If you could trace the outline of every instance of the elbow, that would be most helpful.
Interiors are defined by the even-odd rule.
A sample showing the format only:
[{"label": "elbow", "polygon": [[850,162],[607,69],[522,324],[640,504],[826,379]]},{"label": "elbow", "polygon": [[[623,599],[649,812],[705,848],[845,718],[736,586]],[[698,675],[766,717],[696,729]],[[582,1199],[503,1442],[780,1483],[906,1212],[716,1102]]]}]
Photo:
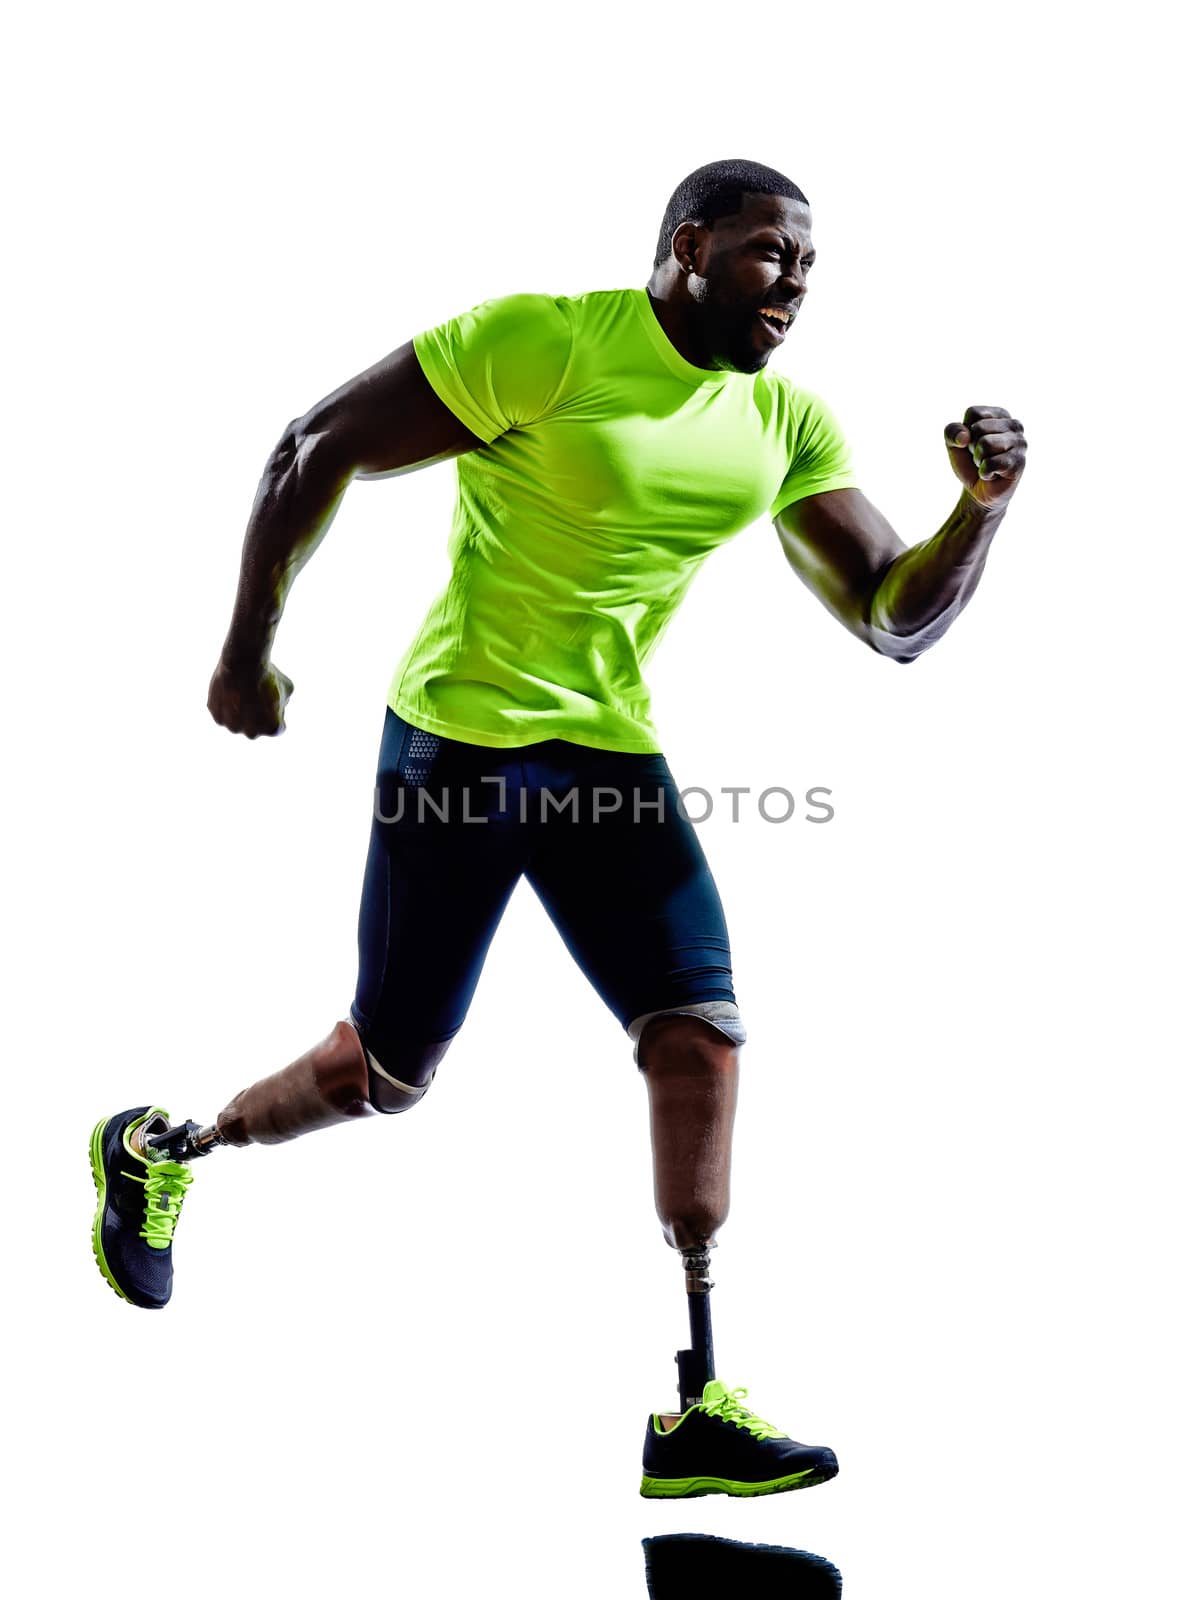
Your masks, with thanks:
[{"label": "elbow", "polygon": [[311,462],[318,439],[310,429],[307,418],[296,418],[287,424],[273,450],[267,466],[267,476],[278,482],[293,476],[301,467],[305,467]]},{"label": "elbow", "polygon": [[868,624],[868,641],[876,652],[900,664],[910,664],[926,652],[946,633],[961,609],[959,604],[948,607],[912,631],[899,632],[888,626],[889,617],[878,618],[874,606]]},{"label": "elbow", "polygon": [[876,589],[863,607],[860,616],[859,635],[873,652],[887,659],[903,664],[908,664],[918,658],[923,648],[918,636],[907,636],[896,633],[887,625],[890,619],[886,617],[878,603],[878,597]]},{"label": "elbow", "polygon": [[861,612],[864,640],[874,652],[901,665],[908,665],[918,659],[940,634],[936,624],[944,619],[938,618],[912,631],[901,631],[894,626],[895,620],[884,593],[884,581],[897,556],[875,575]]},{"label": "elbow", "polygon": [[295,461],[302,436],[302,424],[300,420],[293,419],[286,427],[273,449],[267,465],[267,473],[276,478],[284,475]]},{"label": "elbow", "polygon": [[901,665],[913,664],[924,653],[923,649],[914,649],[908,648],[902,651],[895,647],[902,645],[904,641],[893,641],[892,646],[886,649],[879,649],[878,653],[886,659]]},{"label": "elbow", "polygon": [[895,663],[905,665],[915,662],[940,637],[939,633],[929,636],[921,634],[911,635],[899,635],[888,632],[875,626],[871,626],[865,640],[874,652]]},{"label": "elbow", "polygon": [[290,421],[276,445],[268,466],[268,475],[277,483],[292,482],[323,483],[331,490],[344,485],[353,475],[353,467],[345,462],[336,434],[324,424],[315,412]]}]

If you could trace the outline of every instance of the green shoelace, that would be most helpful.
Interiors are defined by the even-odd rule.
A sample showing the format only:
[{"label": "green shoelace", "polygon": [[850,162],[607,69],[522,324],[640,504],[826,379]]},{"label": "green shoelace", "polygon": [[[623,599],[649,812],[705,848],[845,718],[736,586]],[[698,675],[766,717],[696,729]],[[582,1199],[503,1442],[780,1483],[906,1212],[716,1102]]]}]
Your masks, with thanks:
[{"label": "green shoelace", "polygon": [[756,1438],[783,1438],[787,1436],[781,1430],[750,1411],[741,1403],[747,1395],[747,1389],[739,1387],[705,1402],[700,1402],[699,1408],[709,1415],[747,1429]]},{"label": "green shoelace", "polygon": [[142,1184],[145,1190],[145,1220],[139,1235],[153,1248],[165,1249],[171,1244],[175,1225],[178,1218],[185,1191],[193,1180],[193,1175],[185,1164],[169,1161],[147,1163],[146,1176],[122,1171],[122,1176]]}]

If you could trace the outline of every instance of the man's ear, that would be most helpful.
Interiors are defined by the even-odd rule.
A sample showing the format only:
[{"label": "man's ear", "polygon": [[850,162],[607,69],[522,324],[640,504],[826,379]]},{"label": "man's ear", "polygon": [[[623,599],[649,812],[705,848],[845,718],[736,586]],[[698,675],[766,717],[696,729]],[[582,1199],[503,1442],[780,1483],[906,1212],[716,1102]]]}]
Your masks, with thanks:
[{"label": "man's ear", "polygon": [[683,272],[688,275],[696,270],[696,254],[698,243],[698,228],[694,222],[684,222],[676,229],[672,239],[672,249],[674,257]]}]

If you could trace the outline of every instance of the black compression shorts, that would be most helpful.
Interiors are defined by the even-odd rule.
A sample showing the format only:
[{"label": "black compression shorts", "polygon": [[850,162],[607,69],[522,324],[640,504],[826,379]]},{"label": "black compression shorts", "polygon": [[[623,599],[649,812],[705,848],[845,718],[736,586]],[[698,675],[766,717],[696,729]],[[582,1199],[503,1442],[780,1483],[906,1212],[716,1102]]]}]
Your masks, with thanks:
[{"label": "black compression shorts", "polygon": [[519,877],[526,876],[582,970],[623,1027],[649,1012],[710,1001],[735,1002],[728,935],[720,900],[693,825],[681,810],[676,786],[662,755],[605,752],[558,739],[500,750],[459,742],[418,730],[388,709],[384,727],[359,926],[360,967],[352,1018],[379,1062],[410,1057],[414,1047],[451,1039],[464,1022],[493,935]]}]

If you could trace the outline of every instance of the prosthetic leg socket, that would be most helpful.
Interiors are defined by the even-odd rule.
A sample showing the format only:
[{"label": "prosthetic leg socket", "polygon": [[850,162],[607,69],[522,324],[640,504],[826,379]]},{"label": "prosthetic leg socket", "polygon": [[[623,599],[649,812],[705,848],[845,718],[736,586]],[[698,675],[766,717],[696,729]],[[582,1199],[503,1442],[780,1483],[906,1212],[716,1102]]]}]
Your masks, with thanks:
[{"label": "prosthetic leg socket", "polygon": [[306,1133],[351,1119],[374,1114],[369,1097],[367,1060],[358,1033],[350,1023],[340,1020],[324,1040],[286,1067],[241,1091],[218,1115],[215,1126],[222,1142],[237,1146],[285,1143]]},{"label": "prosthetic leg socket", "polygon": [[656,1209],[667,1243],[679,1250],[706,1249],[729,1213],[732,1140],[737,1094],[738,1070],[736,1052],[707,1020],[673,1016],[654,1020],[641,1044],[642,1072],[648,1090]]}]

